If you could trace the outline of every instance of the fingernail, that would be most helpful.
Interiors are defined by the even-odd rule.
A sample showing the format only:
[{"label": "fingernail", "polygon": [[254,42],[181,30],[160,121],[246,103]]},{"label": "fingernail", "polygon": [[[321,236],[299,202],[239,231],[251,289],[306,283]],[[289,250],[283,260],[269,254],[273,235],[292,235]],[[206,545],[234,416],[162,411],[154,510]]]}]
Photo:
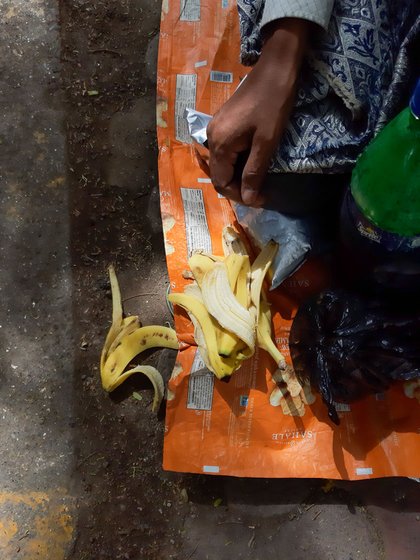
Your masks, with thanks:
[{"label": "fingernail", "polygon": [[258,190],[247,189],[243,191],[242,197],[243,203],[248,205],[253,204],[256,200],[258,196]]}]

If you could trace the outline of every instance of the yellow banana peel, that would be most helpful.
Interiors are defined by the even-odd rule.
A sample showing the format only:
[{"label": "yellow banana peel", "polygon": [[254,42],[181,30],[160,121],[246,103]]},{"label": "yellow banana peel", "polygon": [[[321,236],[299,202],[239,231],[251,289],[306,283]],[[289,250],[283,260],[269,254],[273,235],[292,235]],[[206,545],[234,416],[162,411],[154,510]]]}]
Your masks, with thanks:
[{"label": "yellow banana peel", "polygon": [[207,367],[220,379],[231,374],[239,367],[239,363],[234,360],[220,356],[217,349],[217,339],[216,335],[217,325],[207,310],[204,304],[197,298],[185,294],[177,293],[168,296],[169,301],[185,309],[190,315],[194,316],[195,320],[199,323],[201,330],[200,337],[203,337],[206,348],[206,358],[208,362]]},{"label": "yellow banana peel", "polygon": [[113,391],[130,376],[136,373],[141,373],[149,378],[154,388],[154,398],[152,407],[153,411],[159,407],[164,395],[164,384],[162,376],[156,368],[148,365],[139,365],[130,369],[126,370],[127,366],[142,352],[150,348],[166,347],[167,348],[178,349],[178,342],[175,331],[171,328],[158,325],[142,326],[138,316],[123,317],[121,295],[114,267],[110,265],[109,272],[112,296],[112,323],[108,333],[101,353],[100,366],[101,379],[103,388],[108,392]]},{"label": "yellow banana peel", "polygon": [[171,294],[168,299],[186,310],[194,326],[194,337],[206,366],[219,378],[229,376],[241,366],[242,362],[253,355],[257,345],[267,351],[273,358],[280,369],[285,368],[285,360],[272,338],[271,312],[263,290],[263,284],[277,250],[277,244],[271,241],[264,247],[251,266],[245,243],[233,227],[229,226],[223,230],[222,241],[225,257],[220,257],[202,252],[194,253],[188,261],[195,282],[187,286],[183,294]]},{"label": "yellow banana peel", "polygon": [[272,338],[271,317],[271,313],[269,305],[265,298],[262,298],[260,304],[260,311],[257,329],[257,336],[258,346],[268,352],[276,363],[278,369],[283,370],[286,366],[285,358],[279,350]]}]

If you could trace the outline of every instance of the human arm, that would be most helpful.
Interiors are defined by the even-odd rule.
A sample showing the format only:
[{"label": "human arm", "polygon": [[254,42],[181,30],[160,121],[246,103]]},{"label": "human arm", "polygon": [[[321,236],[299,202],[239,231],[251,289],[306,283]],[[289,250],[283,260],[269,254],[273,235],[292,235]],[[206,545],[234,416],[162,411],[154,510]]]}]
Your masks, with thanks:
[{"label": "human arm", "polygon": [[[285,12],[279,11],[284,2],[280,0],[266,0],[265,10],[263,16],[263,46],[260,58],[241,86],[214,117],[208,128],[208,137],[210,153],[210,173],[214,185],[219,192],[228,198],[250,205],[257,206],[263,202],[260,192],[272,155],[280,140],[294,103],[296,84],[302,60],[305,53],[309,35],[315,15],[307,14],[312,20],[291,17],[271,18]],[[332,0],[306,0],[310,2],[332,4]],[[299,6],[299,2],[292,2],[293,7]]]}]

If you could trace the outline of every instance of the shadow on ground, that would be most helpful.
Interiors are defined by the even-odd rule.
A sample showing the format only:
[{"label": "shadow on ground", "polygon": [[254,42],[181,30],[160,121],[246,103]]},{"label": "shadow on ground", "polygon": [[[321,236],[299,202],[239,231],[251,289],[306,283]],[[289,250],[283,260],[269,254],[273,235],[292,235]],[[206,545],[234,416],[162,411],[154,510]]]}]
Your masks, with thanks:
[{"label": "shadow on ground", "polygon": [[[139,314],[144,324],[170,321],[164,299],[167,281],[158,204],[155,127],[155,74],[160,4],[152,0],[83,1],[61,0],[62,84],[64,95],[70,193],[71,257],[73,280],[73,314],[77,347],[74,380],[76,411],[73,432],[77,457],[73,474],[74,492],[78,497],[77,535],[71,560],[171,558],[188,559],[265,558],[267,554],[282,555],[290,560],[301,560],[311,554],[312,560],[379,560],[385,557],[380,511],[409,513],[418,510],[420,491],[416,482],[395,479],[325,486],[325,480],[245,480],[164,473],[161,468],[163,424],[151,411],[152,391],[145,381],[130,381],[112,398],[101,390],[97,360],[111,316],[110,291],[106,272],[108,264],[114,262],[120,280],[126,313]],[[174,355],[169,352],[147,358],[150,363],[157,359],[169,373]],[[134,390],[141,393],[141,402],[131,396]]]}]

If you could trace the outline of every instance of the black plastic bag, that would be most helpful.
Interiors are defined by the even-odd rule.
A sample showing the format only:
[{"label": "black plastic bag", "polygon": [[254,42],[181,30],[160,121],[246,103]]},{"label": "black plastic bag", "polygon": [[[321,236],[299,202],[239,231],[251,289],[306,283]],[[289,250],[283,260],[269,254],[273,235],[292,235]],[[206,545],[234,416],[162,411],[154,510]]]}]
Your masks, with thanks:
[{"label": "black plastic bag", "polygon": [[339,420],[335,406],[337,402],[349,403],[370,394],[384,392],[392,382],[399,380],[408,380],[420,377],[420,318],[418,312],[411,315],[405,311],[403,316],[399,311],[397,302],[392,305],[365,300],[354,294],[340,290],[328,290],[305,303],[300,307],[292,325],[289,342],[294,368],[301,382],[309,380],[311,384],[321,395],[328,408],[329,417],[338,425]]}]

